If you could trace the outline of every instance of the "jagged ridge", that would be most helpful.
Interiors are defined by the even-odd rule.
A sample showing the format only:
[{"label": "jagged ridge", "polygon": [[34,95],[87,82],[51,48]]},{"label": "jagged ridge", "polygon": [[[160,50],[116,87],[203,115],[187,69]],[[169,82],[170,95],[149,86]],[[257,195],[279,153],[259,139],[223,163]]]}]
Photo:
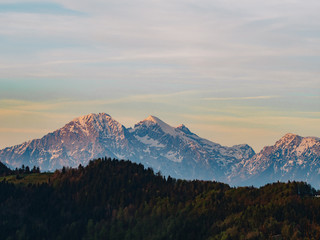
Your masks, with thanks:
[{"label": "jagged ridge", "polygon": [[303,137],[293,134],[287,134],[272,146],[265,147],[260,153],[256,154],[250,146],[244,144],[226,147],[202,138],[191,132],[183,123],[177,127],[173,127],[154,116],[150,116],[133,127],[128,129],[105,113],[91,114],[77,118],[67,124],[62,128],[48,134],[42,138],[26,142],[20,145],[0,150],[0,161],[4,162],[10,167],[19,167],[23,164],[31,166],[40,166],[42,170],[54,170],[63,166],[75,167],[81,164],[85,166],[90,159],[107,156],[112,158],[129,159],[134,162],[142,163],[147,167],[151,167],[156,171],[160,171],[165,175],[170,175],[177,178],[192,179],[215,180],[223,181],[236,185],[262,185],[268,182],[294,180],[302,180],[311,183],[316,187],[320,186],[319,182],[320,166],[320,139],[315,137]]}]

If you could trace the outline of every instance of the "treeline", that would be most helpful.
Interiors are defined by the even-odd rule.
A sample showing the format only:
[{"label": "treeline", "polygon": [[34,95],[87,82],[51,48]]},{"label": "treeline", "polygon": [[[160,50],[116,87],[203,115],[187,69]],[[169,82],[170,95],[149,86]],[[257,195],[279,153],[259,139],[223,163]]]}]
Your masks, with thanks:
[{"label": "treeline", "polygon": [[25,174],[40,173],[40,168],[35,166],[31,169],[30,170],[29,166],[22,165],[21,168],[17,168],[13,171],[11,171],[11,174],[17,175],[20,174]]},{"label": "treeline", "polygon": [[21,168],[17,168],[14,170],[12,170],[6,166],[2,163],[0,161],[0,176],[6,176],[15,175],[19,178],[20,174],[21,175],[27,174],[40,173],[40,168],[35,166],[34,166],[31,170],[29,166],[22,165]]},{"label": "treeline", "polygon": [[87,167],[80,166],[76,169],[63,168],[52,175],[47,183],[34,185],[17,186],[4,181],[0,182],[0,235],[2,239],[109,239],[113,240],[138,239],[158,240],[162,239],[183,240],[205,239],[209,240],[220,239],[320,239],[320,199],[316,196],[317,192],[308,184],[301,182],[279,183],[269,184],[258,189],[253,187],[232,188],[224,183],[205,181],[193,181],[177,180],[170,177],[166,178],[149,168],[145,169],[143,165],[124,161],[106,159],[91,160]]}]

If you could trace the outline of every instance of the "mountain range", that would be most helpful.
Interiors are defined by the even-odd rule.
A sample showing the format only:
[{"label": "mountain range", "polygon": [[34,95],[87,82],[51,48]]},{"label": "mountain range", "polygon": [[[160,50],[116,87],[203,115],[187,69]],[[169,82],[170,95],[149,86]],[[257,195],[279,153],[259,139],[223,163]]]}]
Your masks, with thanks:
[{"label": "mountain range", "polygon": [[90,159],[108,156],[112,158],[128,159],[134,162],[141,163],[167,176],[169,175],[176,178],[191,179],[214,180],[226,182],[235,185],[262,185],[268,182],[294,180],[303,180],[309,182],[315,187],[320,187],[320,139],[315,137],[303,137],[293,134],[287,134],[272,146],[264,147],[262,151],[256,154],[249,145],[244,144],[227,147],[200,137],[193,133],[183,124],[176,127],[172,127],[156,117],[150,116],[137,124],[132,128],[127,128],[105,113],[86,115],[73,120],[60,129],[46,135],[42,138],[28,141],[22,144],[0,150],[0,161],[12,168],[19,167],[23,164],[30,166],[39,166],[42,171],[53,171],[64,166],[76,167],[80,164],[86,165]]}]

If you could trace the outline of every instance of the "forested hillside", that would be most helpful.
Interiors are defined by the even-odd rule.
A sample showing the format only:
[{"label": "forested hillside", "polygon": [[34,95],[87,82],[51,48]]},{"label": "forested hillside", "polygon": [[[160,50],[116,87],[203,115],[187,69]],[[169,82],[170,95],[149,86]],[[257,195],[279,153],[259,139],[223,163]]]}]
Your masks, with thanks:
[{"label": "forested hillside", "polygon": [[281,183],[269,184],[259,189],[251,187],[232,188],[225,184],[216,182],[175,180],[169,177],[165,178],[159,173],[154,173],[152,169],[144,169],[143,165],[129,162],[107,159],[99,159],[91,162],[87,167],[80,166],[76,169],[63,169],[52,174],[46,183],[15,185],[4,180],[0,184],[0,233],[1,239],[115,239],[170,239],[174,240],[217,239],[320,239],[320,199],[315,196],[316,192],[311,186],[301,182]]}]

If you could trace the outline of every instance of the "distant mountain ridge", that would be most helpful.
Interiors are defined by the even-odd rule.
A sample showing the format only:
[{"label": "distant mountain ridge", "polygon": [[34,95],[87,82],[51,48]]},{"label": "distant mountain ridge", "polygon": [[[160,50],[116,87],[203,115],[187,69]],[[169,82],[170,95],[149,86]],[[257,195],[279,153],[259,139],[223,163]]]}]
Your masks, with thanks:
[{"label": "distant mountain ridge", "polygon": [[67,166],[75,167],[80,164],[86,165],[90,159],[107,156],[112,158],[127,159],[139,163],[176,178],[191,179],[214,180],[226,182],[235,185],[262,185],[268,182],[294,180],[301,180],[311,182],[315,187],[320,186],[320,138],[310,137],[305,138],[294,134],[287,134],[272,146],[265,147],[261,152],[256,154],[249,145],[244,144],[227,147],[200,137],[190,131],[183,123],[177,127],[173,127],[154,116],[150,116],[136,124],[133,128],[127,128],[105,113],[98,114],[91,114],[74,119],[63,127],[38,139],[32,140],[19,145],[0,150],[0,161],[11,167],[21,167],[22,164],[32,166],[39,166],[42,171],[53,170]]},{"label": "distant mountain ridge", "polygon": [[224,178],[231,168],[244,159],[248,159],[255,154],[252,148],[247,145],[238,145],[231,147],[226,147],[202,138],[191,132],[186,126],[182,125],[175,128],[165,123],[157,117],[151,116],[138,123],[132,128],[127,128],[115,120],[109,115],[105,113],[91,114],[77,118],[73,120],[60,129],[46,135],[42,138],[29,141],[22,144],[4,149],[0,151],[0,161],[4,162],[11,167],[19,167],[23,164],[40,166],[41,170],[54,170],[63,166],[68,166],[75,167],[81,164],[85,166],[90,159],[107,156],[112,158],[125,159],[129,159],[132,161],[142,163],[146,166],[162,172],[166,175],[170,175],[177,178],[196,179],[205,179],[207,180]]}]

